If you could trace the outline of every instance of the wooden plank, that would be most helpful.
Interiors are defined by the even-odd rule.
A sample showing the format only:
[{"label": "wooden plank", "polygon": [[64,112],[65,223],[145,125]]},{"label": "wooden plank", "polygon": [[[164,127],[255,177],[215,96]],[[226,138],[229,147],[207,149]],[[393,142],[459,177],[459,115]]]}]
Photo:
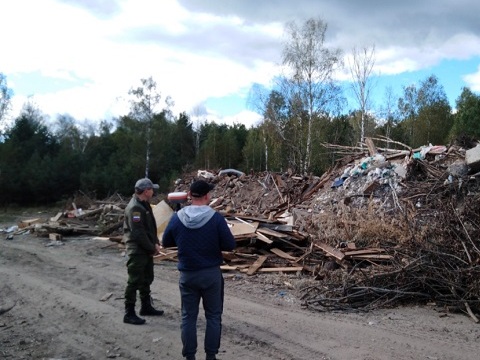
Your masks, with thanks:
[{"label": "wooden plank", "polygon": [[348,242],[347,245],[347,249],[354,250],[356,250],[356,246],[354,242]]},{"label": "wooden plank", "polygon": [[269,238],[262,234],[257,232],[256,234],[255,234],[258,239],[268,244],[272,244],[273,242],[273,241],[269,239]]},{"label": "wooden plank", "polygon": [[245,234],[242,234],[234,235],[234,238],[237,240],[244,240],[249,239],[255,237],[256,237],[256,233],[249,233]]},{"label": "wooden plank", "polygon": [[111,236],[109,237],[110,241],[120,243],[123,241],[123,236],[121,235],[117,235],[119,236]]},{"label": "wooden plank", "polygon": [[358,255],[350,257],[353,259],[360,260],[391,260],[393,257],[390,255],[383,255],[379,254],[377,255],[374,254],[370,255]]},{"label": "wooden plank", "polygon": [[260,223],[256,221],[252,222],[248,222],[238,217],[235,217],[235,220],[243,224],[251,226],[255,231],[258,228],[259,224]]},{"label": "wooden plank", "polygon": [[346,255],[339,250],[332,247],[331,246],[324,243],[317,243],[319,244],[314,244],[315,247],[319,248],[324,251],[328,254],[338,259],[339,260],[343,260],[343,259],[345,256]]},{"label": "wooden plank", "polygon": [[233,252],[229,251],[222,251],[222,256],[224,260],[232,260],[236,258],[235,254]]},{"label": "wooden plank", "polygon": [[274,236],[279,238],[283,238],[288,237],[288,235],[283,233],[278,232],[274,230],[266,228],[258,228],[257,230],[257,234],[259,232],[263,234]]},{"label": "wooden plank", "polygon": [[157,238],[161,241],[164,232],[167,225],[174,213],[171,207],[163,200],[156,205],[152,207],[152,213],[156,221],[157,229]]},{"label": "wooden plank", "polygon": [[369,249],[364,249],[354,250],[344,251],[345,256],[354,256],[358,255],[375,254],[382,253],[386,250],[379,248],[367,248]]},{"label": "wooden plank", "polygon": [[293,231],[293,227],[292,225],[278,224],[273,224],[261,223],[259,227],[260,228],[267,228],[272,230],[279,231],[289,232]]},{"label": "wooden plank", "polygon": [[223,265],[221,265],[220,268],[221,270],[226,271],[237,270],[238,268],[237,266]]},{"label": "wooden plank", "polygon": [[399,150],[398,152],[388,155],[385,156],[386,161],[399,158],[404,158],[405,156],[410,154],[410,150]]},{"label": "wooden plank", "polygon": [[283,188],[286,186],[285,182],[280,174],[276,174],[275,177],[276,182],[278,185],[279,186]]},{"label": "wooden plank", "polygon": [[264,217],[257,217],[247,216],[240,214],[233,213],[235,214],[228,213],[224,213],[223,215],[230,218],[233,217],[236,219],[240,220],[249,220],[257,222],[266,223],[273,223],[274,221]]},{"label": "wooden plank", "polygon": [[330,181],[330,179],[331,171],[329,172],[324,173],[317,184],[309,190],[302,194],[302,199],[306,200],[312,197],[312,195],[318,191],[321,188],[328,182]]},{"label": "wooden plank", "polygon": [[253,275],[263,264],[267,259],[267,256],[263,255],[262,255],[249,267],[247,271],[247,275]]},{"label": "wooden plank", "polygon": [[156,263],[165,260],[169,260],[173,259],[178,256],[178,251],[174,251],[167,253],[163,253],[159,255],[157,255],[153,257],[154,263]]},{"label": "wooden plank", "polygon": [[108,293],[103,296],[101,296],[103,297],[99,300],[104,302],[106,301],[114,294],[110,292],[111,293]]},{"label": "wooden plank", "polygon": [[103,235],[111,233],[112,231],[117,229],[123,226],[123,220],[121,220],[116,223],[111,225],[101,231],[100,235]]},{"label": "wooden plank", "polygon": [[49,233],[49,239],[53,241],[58,241],[62,240],[62,235],[58,233]]},{"label": "wooden plank", "polygon": [[280,267],[276,268],[263,268],[258,270],[258,272],[295,272],[302,271],[303,269],[303,267]]},{"label": "wooden plank", "polygon": [[292,260],[295,261],[296,259],[296,258],[285,252],[277,248],[271,248],[270,251],[280,257],[288,260]]},{"label": "wooden plank", "polygon": [[245,258],[250,259],[257,259],[257,255],[249,253],[243,253],[236,251],[235,254],[236,256]]},{"label": "wooden plank", "polygon": [[366,137],[365,140],[365,142],[368,148],[369,152],[369,153],[372,157],[374,155],[378,152],[374,144],[372,139],[368,137]]},{"label": "wooden plank", "polygon": [[92,240],[97,240],[106,241],[110,241],[110,238],[109,237],[105,237],[95,236],[97,237],[92,237]]},{"label": "wooden plank", "polygon": [[291,240],[296,240],[301,241],[305,240],[308,236],[309,235],[300,232],[296,230],[295,230],[289,233],[289,235]]},{"label": "wooden plank", "polygon": [[229,227],[231,232],[234,236],[235,237],[245,236],[253,233],[257,230],[258,224],[258,222],[252,223],[248,223],[244,221],[234,220],[227,220],[227,223]]},{"label": "wooden plank", "polygon": [[294,217],[291,215],[285,216],[285,214],[283,214],[279,216],[275,216],[275,219],[278,221],[283,223],[287,225],[293,226],[294,222]]},{"label": "wooden plank", "polygon": [[238,265],[234,265],[236,266],[238,270],[245,270],[247,269],[252,265],[248,264],[236,264]]},{"label": "wooden plank", "polygon": [[21,228],[25,228],[35,224],[38,224],[43,222],[43,220],[39,218],[35,218],[33,219],[23,220],[18,223],[18,226],[21,230]]},{"label": "wooden plank", "polygon": [[57,222],[63,215],[63,213],[62,212],[58,212],[55,216],[50,218],[50,221],[53,222]]},{"label": "wooden plank", "polygon": [[282,238],[278,238],[277,240],[284,242],[284,243],[289,245],[290,246],[294,247],[302,251],[304,251],[304,248],[301,247],[297,245],[286,239]]},{"label": "wooden plank", "polygon": [[102,213],[104,209],[102,208],[98,208],[93,210],[88,210],[84,211],[76,216],[77,219],[83,219],[90,216],[95,215]]}]

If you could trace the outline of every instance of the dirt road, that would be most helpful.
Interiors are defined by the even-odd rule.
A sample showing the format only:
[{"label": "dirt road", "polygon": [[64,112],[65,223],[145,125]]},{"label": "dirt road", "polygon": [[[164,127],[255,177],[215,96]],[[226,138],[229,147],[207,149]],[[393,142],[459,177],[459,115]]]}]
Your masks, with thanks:
[{"label": "dirt road", "polygon": [[[166,315],[159,318],[147,318],[147,325],[135,326],[123,324],[123,293],[126,280],[125,259],[118,248],[111,243],[86,237],[66,238],[63,245],[47,246],[50,240],[29,235],[19,235],[10,240],[0,239],[0,308],[15,307],[0,316],[0,358],[5,359],[156,359],[182,359],[179,327],[180,321],[180,302],[177,284],[178,274],[174,263],[165,262],[155,267],[156,277],[152,290],[155,306],[165,310]],[[293,289],[287,286],[290,281],[275,275],[249,278],[241,273],[226,273],[226,297],[221,351],[218,357],[223,360],[271,359],[298,360],[328,359],[343,360],[383,360],[428,359],[447,360],[451,359],[474,360],[480,358],[480,326],[464,315],[443,313],[431,307],[425,308],[420,307],[384,310],[366,314],[320,313],[302,309]],[[199,346],[198,359],[203,359],[203,337],[204,322],[202,317],[199,322]]]}]

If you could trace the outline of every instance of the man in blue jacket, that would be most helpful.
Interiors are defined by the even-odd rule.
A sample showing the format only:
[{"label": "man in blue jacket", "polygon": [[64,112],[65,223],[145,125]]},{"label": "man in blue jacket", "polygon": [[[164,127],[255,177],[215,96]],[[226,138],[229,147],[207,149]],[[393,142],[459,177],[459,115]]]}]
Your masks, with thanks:
[{"label": "man in blue jacket", "polygon": [[224,293],[224,281],[220,267],[223,262],[222,251],[232,251],[235,247],[235,240],[223,216],[210,207],[210,192],[214,185],[201,180],[197,180],[191,184],[189,194],[192,204],[180,210],[173,215],[165,230],[162,241],[163,247],[178,247],[178,268],[180,272],[179,286],[181,297],[181,309],[182,313],[181,336],[183,345],[182,354],[187,360],[195,360],[197,348],[197,321],[199,310],[199,303],[201,299],[205,310],[206,326],[204,348],[207,360],[215,360],[220,346]]}]

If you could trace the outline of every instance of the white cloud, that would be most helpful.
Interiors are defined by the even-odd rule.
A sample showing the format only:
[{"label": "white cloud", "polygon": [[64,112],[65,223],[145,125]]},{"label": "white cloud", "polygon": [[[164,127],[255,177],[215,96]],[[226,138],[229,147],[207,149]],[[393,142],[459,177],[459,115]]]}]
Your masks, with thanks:
[{"label": "white cloud", "polygon": [[216,123],[223,124],[231,125],[238,124],[243,124],[247,129],[253,126],[259,125],[262,119],[260,115],[252,111],[244,110],[237,114],[232,116],[218,116],[214,113],[210,113],[208,117],[207,121],[212,121]]},{"label": "white cloud", "polygon": [[[311,17],[321,17],[328,23],[327,44],[349,52],[352,47],[376,46],[376,73],[387,75],[414,71],[436,65],[443,59],[467,59],[480,55],[480,32],[477,14],[480,2],[469,0],[458,6],[447,1],[414,1],[376,3],[374,12],[369,2],[360,4],[344,0],[326,3],[321,8],[312,0],[303,0],[279,2],[257,1],[154,0],[92,1],[64,0],[17,0],[0,2],[0,32],[9,35],[2,38],[2,55],[0,59],[0,71],[7,76],[8,84],[15,90],[22,85],[9,80],[31,73],[41,74],[51,83],[60,79],[63,87],[55,91],[37,91],[34,102],[47,114],[68,113],[77,119],[87,118],[96,120],[125,114],[128,109],[118,98],[127,96],[129,88],[139,86],[141,78],[153,77],[163,97],[171,96],[175,103],[174,113],[190,112],[196,104],[201,104],[212,98],[230,97],[234,94],[243,95],[253,82],[268,86],[279,70],[276,66],[281,58],[284,24],[292,19],[300,22]],[[257,114],[247,111],[228,118],[217,109],[209,109],[211,118],[226,122],[241,121],[251,125]],[[19,110],[32,91],[27,89],[14,97],[15,112]],[[479,71],[464,77],[464,81],[472,85],[472,90],[479,89]]]},{"label": "white cloud", "polygon": [[477,71],[477,72],[470,74],[464,76],[464,80],[468,85],[468,86],[472,91],[476,92],[480,92],[480,66],[479,64]]},{"label": "white cloud", "polygon": [[[196,104],[202,102],[209,97],[220,97],[234,93],[254,82],[268,82],[274,72],[272,64],[256,59],[250,68],[228,54],[212,57],[208,51],[192,52],[190,48],[169,47],[161,42],[140,40],[135,42],[127,36],[130,31],[152,27],[163,36],[173,36],[195,32],[191,25],[200,28],[222,26],[234,28],[241,26],[241,20],[237,17],[224,18],[207,14],[190,14],[173,0],[159,2],[146,0],[123,2],[123,12],[109,20],[101,20],[81,9],[67,6],[51,0],[36,1],[28,14],[37,13],[27,19],[31,26],[29,31],[15,35],[6,46],[12,49],[14,40],[17,48],[11,63],[4,63],[1,70],[10,73],[40,72],[43,76],[68,80],[85,79],[85,85],[46,94],[35,94],[35,103],[46,113],[68,113],[78,119],[87,118],[101,119],[108,115],[119,115],[118,111],[124,111],[125,107],[120,105],[116,99],[127,95],[129,88],[138,86],[140,79],[151,76],[157,83],[157,87],[164,97],[172,96],[177,112],[188,111]],[[20,0],[13,3],[17,6],[9,10],[10,18],[20,18],[25,13],[21,10],[28,4]],[[256,25],[245,30],[275,34],[279,26],[269,24],[263,27]],[[14,104],[17,111],[23,104],[26,96],[18,96]],[[32,61],[32,52],[37,60]],[[127,34],[125,42],[122,37]]]}]

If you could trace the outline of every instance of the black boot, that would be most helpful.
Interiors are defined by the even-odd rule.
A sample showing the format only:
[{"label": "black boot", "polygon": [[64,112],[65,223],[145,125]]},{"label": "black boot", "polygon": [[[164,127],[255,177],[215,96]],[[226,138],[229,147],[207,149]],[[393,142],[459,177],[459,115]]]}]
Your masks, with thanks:
[{"label": "black boot", "polygon": [[164,310],[158,310],[153,307],[151,297],[147,297],[149,298],[141,299],[141,304],[140,315],[144,316],[147,315],[156,316],[160,316],[164,314]]},{"label": "black boot", "polygon": [[137,316],[135,312],[135,306],[133,305],[126,305],[125,308],[125,313],[123,321],[125,323],[137,325],[141,325],[145,323],[145,319],[143,319]]}]

